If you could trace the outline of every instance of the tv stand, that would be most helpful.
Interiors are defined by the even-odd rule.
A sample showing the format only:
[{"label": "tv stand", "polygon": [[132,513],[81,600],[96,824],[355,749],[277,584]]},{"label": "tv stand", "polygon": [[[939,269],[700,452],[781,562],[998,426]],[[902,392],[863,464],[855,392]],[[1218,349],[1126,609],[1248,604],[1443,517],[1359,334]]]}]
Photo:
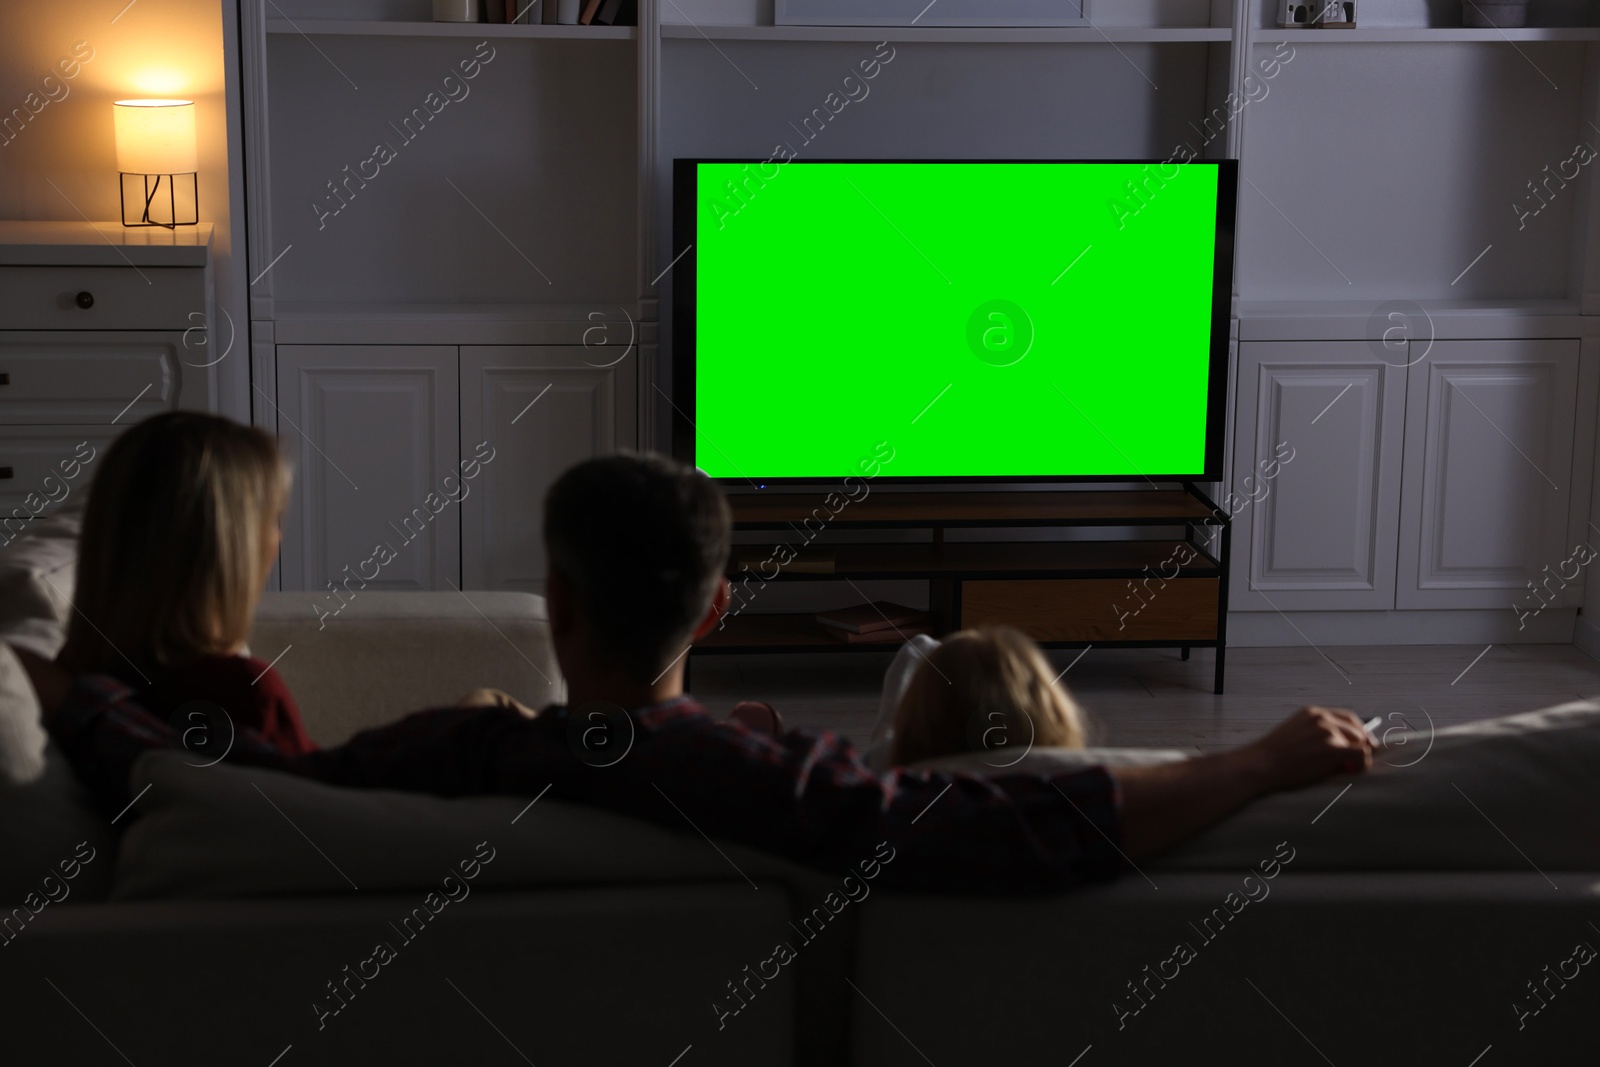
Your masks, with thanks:
[{"label": "tv stand", "polygon": [[[740,563],[742,546],[736,546],[729,576],[736,593],[730,618],[693,648],[690,655],[816,651],[886,651],[895,645],[845,643],[830,634],[809,614],[764,614],[751,594],[770,581],[928,580],[935,635],[987,623],[1015,626],[1049,648],[1162,647],[1216,649],[1214,692],[1223,693],[1230,519],[1190,482],[1178,488],[1138,490],[891,492],[878,489],[830,514],[824,502],[828,492],[747,494],[729,497],[736,531],[777,530],[772,562],[755,567]],[[1104,539],[1067,541],[948,540],[945,531],[961,529],[997,531],[1021,528],[1105,528],[1116,532]],[[898,529],[931,532],[926,540],[889,543],[825,543],[807,540],[820,528],[831,532]],[[1183,527],[1183,539],[1144,539],[1126,529]],[[1206,550],[1208,528],[1220,528],[1219,552]]]}]

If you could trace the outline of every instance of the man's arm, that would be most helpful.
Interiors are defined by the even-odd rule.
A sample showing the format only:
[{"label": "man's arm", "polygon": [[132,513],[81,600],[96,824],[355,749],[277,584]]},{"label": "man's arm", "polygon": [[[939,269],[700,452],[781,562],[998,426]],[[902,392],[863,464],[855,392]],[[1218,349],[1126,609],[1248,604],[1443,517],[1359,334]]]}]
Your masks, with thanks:
[{"label": "man's arm", "polygon": [[1257,741],[1232,751],[1159,766],[1117,769],[1114,773],[1122,788],[1124,841],[1128,855],[1136,858],[1154,854],[1191,836],[1263,794],[1313,783],[1334,774],[1361,772],[1370,766],[1375,742],[1349,710],[1305,707]]},{"label": "man's arm", "polygon": [[[1359,772],[1370,766],[1375,742],[1349,710],[1310,707],[1302,709],[1256,741],[1225,753],[1160,766],[1116,769],[1094,768],[1071,774],[982,778],[969,775],[891,772],[873,826],[907,855],[890,884],[923,891],[1057,890],[1114,876],[1130,860],[1154,854],[1192,836],[1261,795],[1314,783],[1334,774]],[[833,754],[832,787],[846,794],[862,785],[853,752],[847,747]]]},{"label": "man's arm", "polygon": [[500,792],[533,792],[551,783],[551,798],[585,803],[656,822],[677,830],[733,841],[841,876],[867,863],[884,874],[880,885],[917,892],[980,893],[1059,890],[1113,878],[1123,867],[1118,784],[1103,767],[1052,775],[1027,774],[991,778],[974,774],[900,770],[880,775],[863,765],[852,745],[835,735],[792,731],[776,739],[733,722],[711,722],[701,713],[645,712],[637,717],[638,732],[627,755],[605,769],[582,766],[566,752],[550,753],[548,740],[563,746],[560,727],[553,721],[545,750],[506,739],[496,746],[494,778]]}]

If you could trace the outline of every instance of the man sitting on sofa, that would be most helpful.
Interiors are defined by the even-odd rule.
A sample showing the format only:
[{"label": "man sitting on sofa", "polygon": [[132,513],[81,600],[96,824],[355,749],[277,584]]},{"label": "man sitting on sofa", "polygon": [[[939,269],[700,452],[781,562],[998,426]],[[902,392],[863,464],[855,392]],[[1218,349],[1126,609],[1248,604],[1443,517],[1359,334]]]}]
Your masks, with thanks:
[{"label": "man sitting on sofa", "polygon": [[[507,706],[434,709],[358,734],[340,746],[289,757],[242,730],[227,757],[232,762],[269,767],[344,786],[411,790],[446,796],[513,794],[577,802],[738,842],[829,872],[843,872],[887,846],[894,861],[883,874],[901,889],[954,892],[1059,889],[1113,877],[1131,861],[1184,839],[1262,794],[1369,767],[1373,741],[1349,711],[1305,707],[1254,744],[1165,766],[989,778],[932,771],[873,773],[846,740],[794,730],[778,737],[735,721],[716,721],[682,689],[686,650],[715,627],[729,607],[730,514],[721,492],[702,474],[657,456],[616,455],[585,462],[563,474],[545,501],[544,533],[550,561],[546,596],[554,646],[569,692],[569,703],[531,715]],[[181,747],[181,732],[132,703],[126,686],[106,676],[67,677],[47,661],[22,653],[57,743],[111,811],[128,804],[130,769],[147,749]]]}]

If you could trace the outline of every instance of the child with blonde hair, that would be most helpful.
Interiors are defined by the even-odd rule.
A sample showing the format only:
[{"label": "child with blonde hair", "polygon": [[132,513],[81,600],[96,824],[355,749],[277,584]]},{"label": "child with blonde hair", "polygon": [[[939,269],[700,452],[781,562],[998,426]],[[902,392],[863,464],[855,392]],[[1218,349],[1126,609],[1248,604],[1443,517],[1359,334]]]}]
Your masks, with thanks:
[{"label": "child with blonde hair", "polygon": [[953,634],[942,642],[920,637],[907,647],[888,676],[875,745],[875,764],[901,766],[968,752],[992,752],[1002,767],[1013,752],[1019,756],[1033,747],[1083,748],[1086,741],[1086,719],[1080,707],[1056,680],[1056,673],[1037,645],[1020,631],[1006,627],[982,627]]}]

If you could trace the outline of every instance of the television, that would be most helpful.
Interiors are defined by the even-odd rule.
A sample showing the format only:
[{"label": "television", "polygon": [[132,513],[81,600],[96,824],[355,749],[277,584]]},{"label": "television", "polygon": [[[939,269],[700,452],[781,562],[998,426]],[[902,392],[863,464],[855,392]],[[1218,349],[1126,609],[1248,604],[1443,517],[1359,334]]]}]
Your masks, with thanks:
[{"label": "television", "polygon": [[813,161],[678,159],[674,180],[673,373],[674,452],[722,483],[760,488],[859,475],[866,461],[893,450],[879,477],[894,482],[1216,481],[1221,480],[1237,184],[1235,161]]}]

